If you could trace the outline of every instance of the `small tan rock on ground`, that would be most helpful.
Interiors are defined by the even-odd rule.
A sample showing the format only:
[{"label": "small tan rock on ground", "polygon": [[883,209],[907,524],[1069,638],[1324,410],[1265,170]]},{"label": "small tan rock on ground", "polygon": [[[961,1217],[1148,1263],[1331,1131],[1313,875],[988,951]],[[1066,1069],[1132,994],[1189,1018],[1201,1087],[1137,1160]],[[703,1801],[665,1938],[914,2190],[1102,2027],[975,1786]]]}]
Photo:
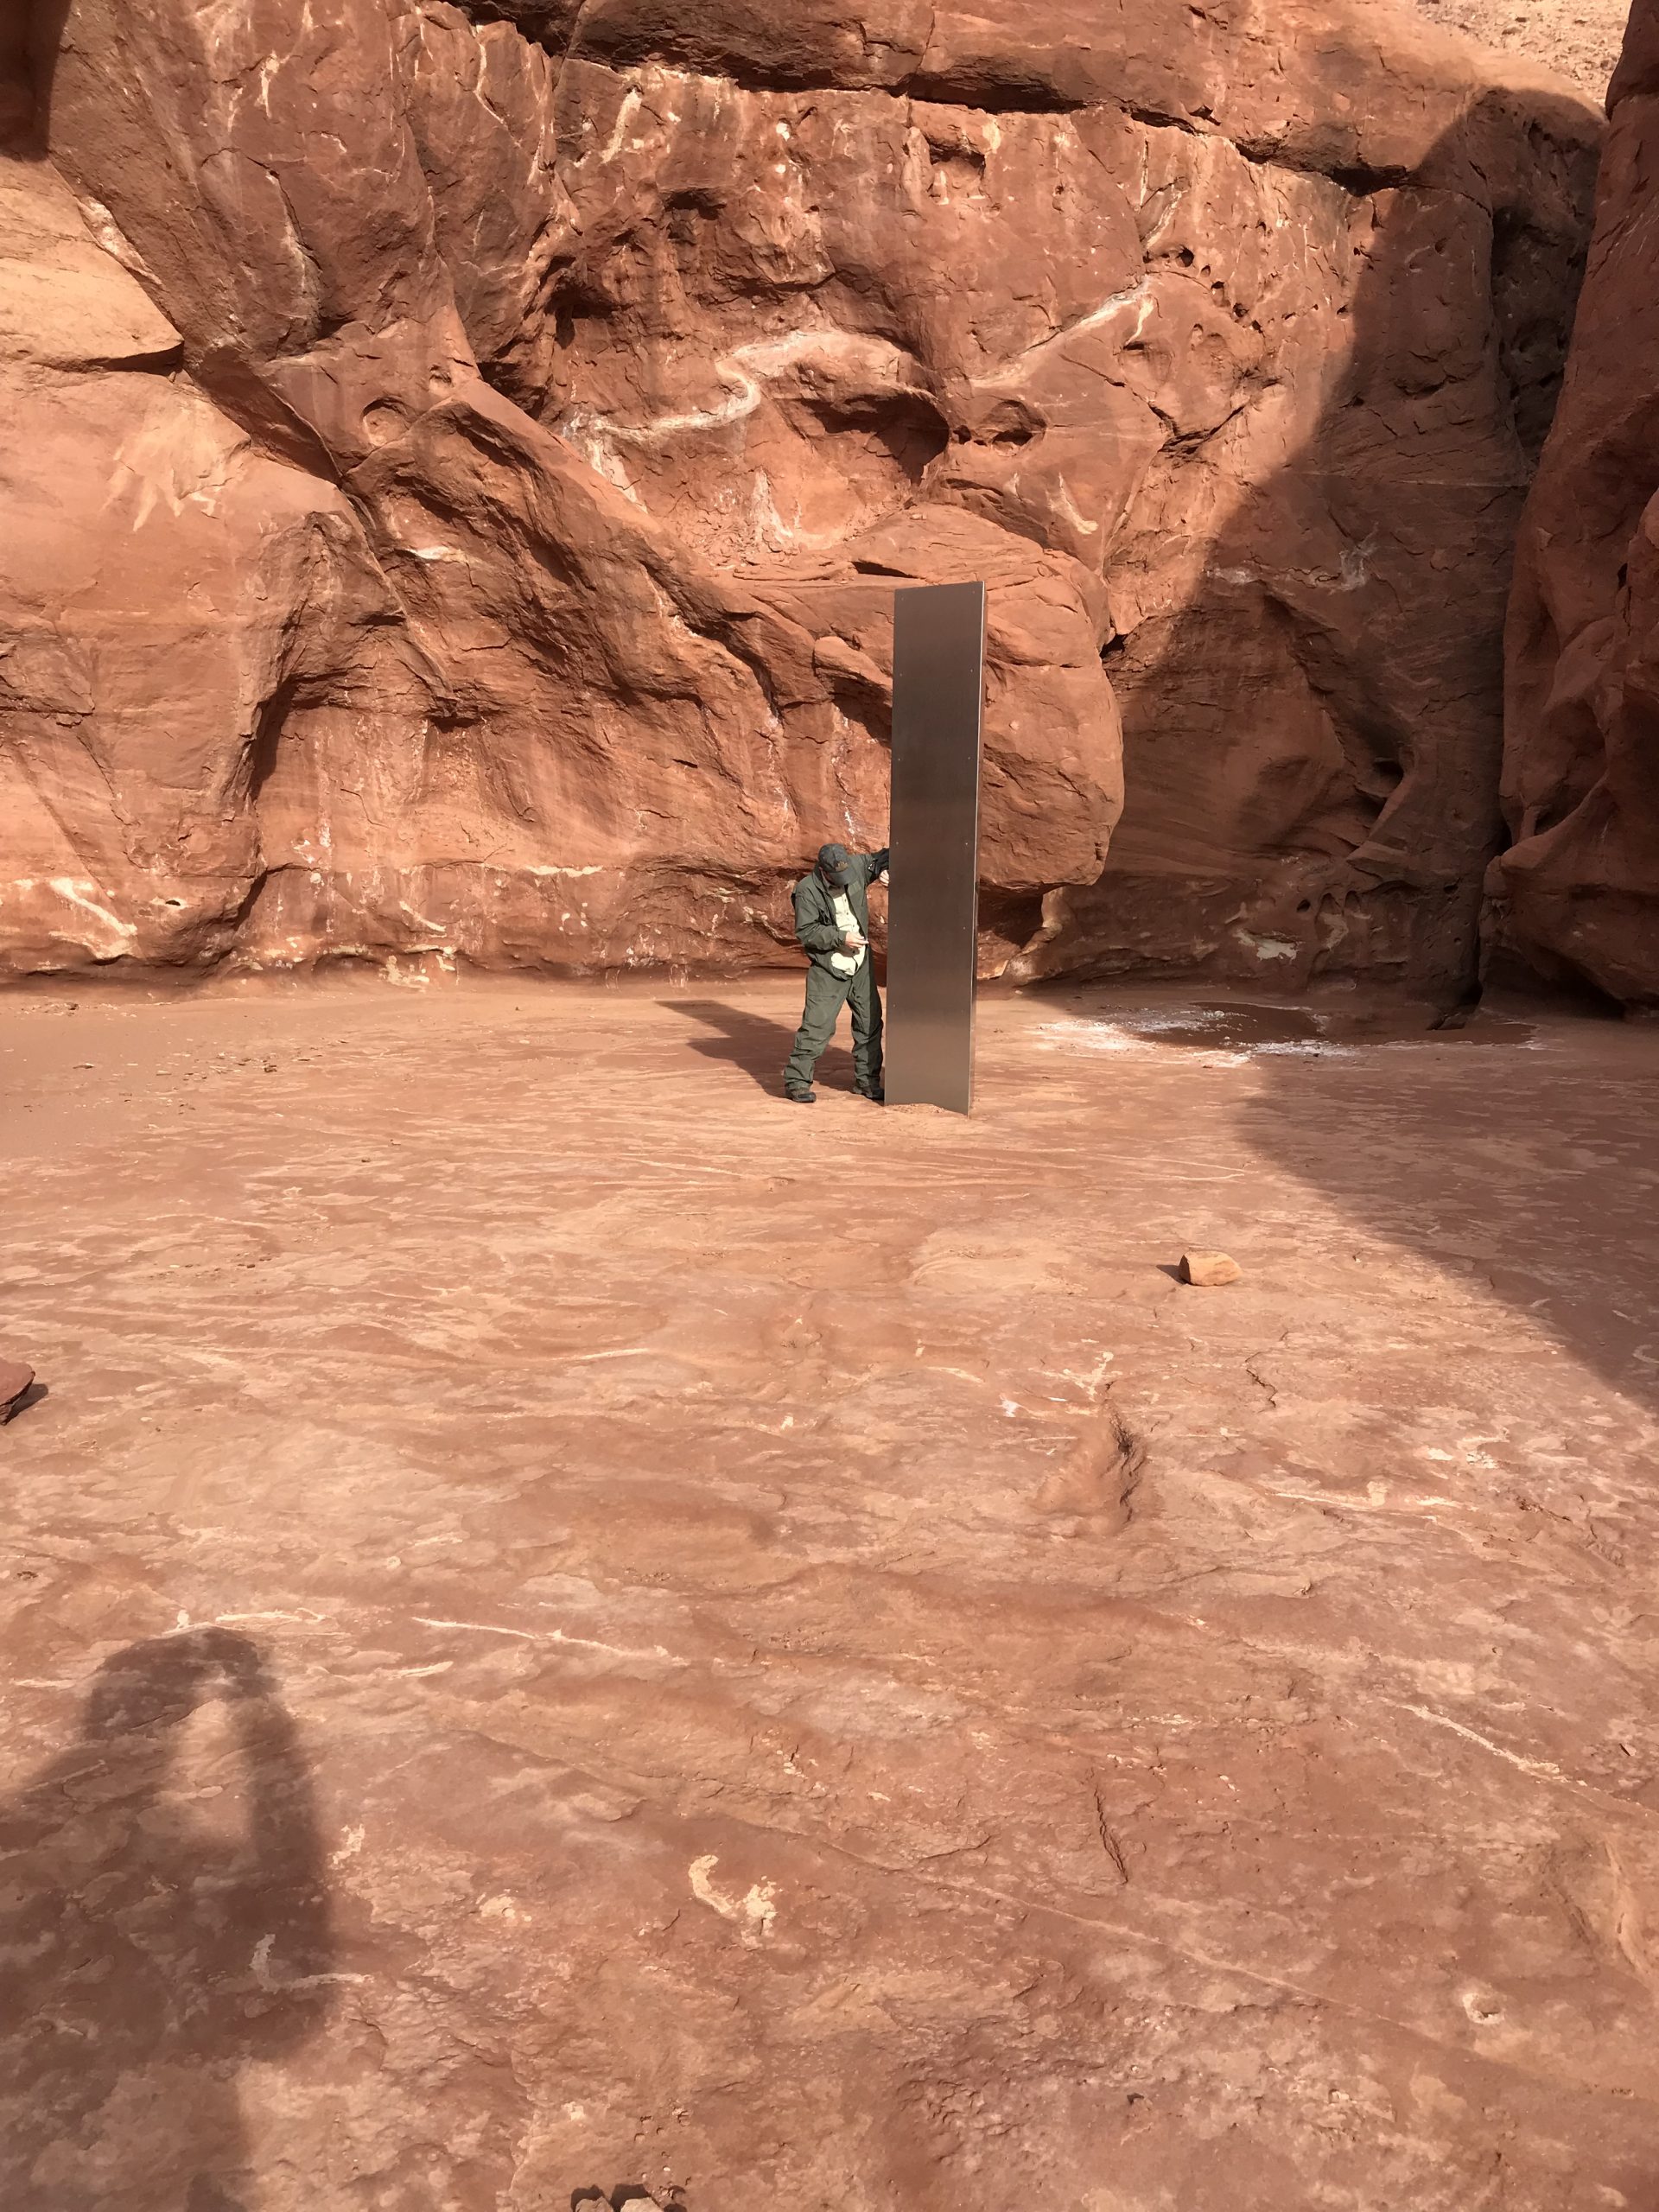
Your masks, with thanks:
[{"label": "small tan rock on ground", "polygon": [[1226,1254],[1219,1251],[1192,1251],[1184,1253],[1179,1262],[1179,1276],[1182,1282],[1197,1287],[1224,1287],[1240,1281],[1243,1271],[1237,1262]]}]

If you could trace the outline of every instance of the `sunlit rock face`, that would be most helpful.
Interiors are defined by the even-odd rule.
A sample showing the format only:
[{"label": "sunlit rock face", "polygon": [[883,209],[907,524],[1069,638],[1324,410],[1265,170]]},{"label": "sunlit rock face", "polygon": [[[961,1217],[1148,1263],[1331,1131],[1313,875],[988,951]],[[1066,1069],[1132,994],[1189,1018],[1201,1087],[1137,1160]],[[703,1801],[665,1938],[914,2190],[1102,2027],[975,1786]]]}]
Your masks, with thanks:
[{"label": "sunlit rock face", "polygon": [[1626,1003],[1659,1004],[1659,7],[1638,0],[1610,97],[1611,123],[1590,265],[1561,404],[1524,520],[1509,640],[1509,707],[1503,802],[1514,843],[1494,874],[1497,945],[1560,980],[1589,984]]},{"label": "sunlit rock face", "polygon": [[785,956],[788,881],[824,837],[876,838],[885,827],[893,590],[978,575],[990,584],[982,964],[1020,975],[1168,968],[1292,981],[1357,969],[1433,986],[1472,967],[1482,874],[1498,844],[1501,624],[1517,513],[1552,407],[1585,238],[1599,122],[1566,87],[1383,4],[1231,10],[1050,0],[981,14],[927,0],[499,0],[463,10],[435,0],[54,1],[6,62],[12,144],[0,206],[0,367],[13,420],[0,574],[0,948],[14,972],[114,961],[272,968],[339,957],[570,969],[748,966]]},{"label": "sunlit rock face", "polygon": [[1541,62],[1568,79],[1597,105],[1602,105],[1618,59],[1629,12],[1629,0],[1414,0],[1414,4],[1432,22],[1460,30],[1487,44]]}]

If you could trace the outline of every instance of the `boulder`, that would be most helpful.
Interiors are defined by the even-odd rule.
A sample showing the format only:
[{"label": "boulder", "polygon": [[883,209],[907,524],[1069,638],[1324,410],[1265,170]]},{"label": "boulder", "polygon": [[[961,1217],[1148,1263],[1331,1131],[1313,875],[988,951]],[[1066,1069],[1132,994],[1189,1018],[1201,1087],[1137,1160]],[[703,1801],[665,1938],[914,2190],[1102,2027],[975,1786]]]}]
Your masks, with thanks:
[{"label": "boulder", "polygon": [[1224,1252],[1211,1250],[1193,1250],[1183,1254],[1179,1263],[1179,1279],[1186,1285],[1209,1287],[1230,1286],[1242,1279],[1243,1270],[1235,1260]]}]

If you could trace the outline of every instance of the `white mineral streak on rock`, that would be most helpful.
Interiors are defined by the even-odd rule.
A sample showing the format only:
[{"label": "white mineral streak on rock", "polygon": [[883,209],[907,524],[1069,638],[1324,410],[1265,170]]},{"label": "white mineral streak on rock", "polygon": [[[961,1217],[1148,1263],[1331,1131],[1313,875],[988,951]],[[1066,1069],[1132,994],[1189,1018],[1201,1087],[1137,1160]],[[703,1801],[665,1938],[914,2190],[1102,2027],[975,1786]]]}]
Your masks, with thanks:
[{"label": "white mineral streak on rock", "polygon": [[769,1881],[756,1883],[741,1896],[718,1888],[711,1879],[712,1871],[719,1864],[718,1854],[706,1854],[692,1862],[688,1873],[693,1894],[722,1917],[736,1924],[742,1941],[749,1944],[760,1943],[770,1932],[776,1916],[775,1885]]}]

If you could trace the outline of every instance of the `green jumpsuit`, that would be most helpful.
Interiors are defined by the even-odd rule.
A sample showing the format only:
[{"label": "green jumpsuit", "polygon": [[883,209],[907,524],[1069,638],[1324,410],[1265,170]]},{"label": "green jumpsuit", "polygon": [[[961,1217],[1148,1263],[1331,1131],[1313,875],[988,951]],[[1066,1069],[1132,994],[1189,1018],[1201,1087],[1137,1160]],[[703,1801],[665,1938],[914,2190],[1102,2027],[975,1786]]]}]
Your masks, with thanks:
[{"label": "green jumpsuit", "polygon": [[[868,950],[853,976],[840,975],[831,965],[831,956],[843,950],[842,930],[834,913],[834,893],[816,868],[794,887],[793,900],[797,938],[810,957],[804,1015],[785,1074],[785,1091],[798,1096],[810,1090],[817,1062],[831,1040],[842,1006],[851,1008],[855,1080],[860,1091],[874,1092],[882,1086],[882,1013]],[[861,936],[869,937],[868,886],[888,868],[888,850],[849,855],[850,876],[844,893]]]}]

